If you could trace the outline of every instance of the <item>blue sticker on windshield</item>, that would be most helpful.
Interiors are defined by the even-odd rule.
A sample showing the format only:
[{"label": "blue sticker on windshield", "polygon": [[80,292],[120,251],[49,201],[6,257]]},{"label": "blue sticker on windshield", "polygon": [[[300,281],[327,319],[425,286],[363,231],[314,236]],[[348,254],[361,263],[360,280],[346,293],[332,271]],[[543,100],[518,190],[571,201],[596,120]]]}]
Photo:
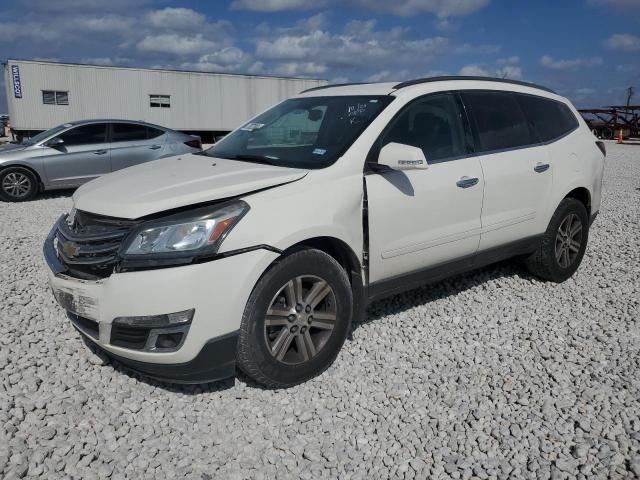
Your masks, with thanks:
[{"label": "blue sticker on windshield", "polygon": [[312,153],[318,155],[324,155],[326,153],[326,149],[319,148],[315,148]]}]

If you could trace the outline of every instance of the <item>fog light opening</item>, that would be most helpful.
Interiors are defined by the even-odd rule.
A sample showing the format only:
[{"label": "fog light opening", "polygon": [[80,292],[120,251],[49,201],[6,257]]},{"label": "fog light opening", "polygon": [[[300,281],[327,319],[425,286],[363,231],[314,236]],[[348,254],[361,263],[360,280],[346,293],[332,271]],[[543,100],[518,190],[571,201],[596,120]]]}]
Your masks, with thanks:
[{"label": "fog light opening", "polygon": [[162,334],[158,335],[155,345],[155,349],[173,349],[177,348],[180,344],[182,340],[183,334],[182,332],[175,332],[177,333]]}]

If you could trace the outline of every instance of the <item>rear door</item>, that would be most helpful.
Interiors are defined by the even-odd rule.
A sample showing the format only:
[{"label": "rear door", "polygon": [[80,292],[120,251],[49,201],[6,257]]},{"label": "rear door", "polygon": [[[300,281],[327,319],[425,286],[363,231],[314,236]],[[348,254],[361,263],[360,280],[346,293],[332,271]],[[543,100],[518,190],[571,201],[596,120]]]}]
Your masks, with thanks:
[{"label": "rear door", "polygon": [[479,250],[484,250],[530,237],[539,233],[539,219],[544,213],[544,203],[551,190],[552,176],[547,147],[540,142],[518,103],[514,93],[500,91],[467,91],[461,95],[469,113],[485,181],[482,214],[482,233]]},{"label": "rear door", "polygon": [[111,171],[110,158],[106,137],[107,133],[107,123],[95,123],[78,126],[67,130],[54,138],[59,138],[64,142],[54,147],[43,146],[43,161],[44,169],[48,179],[48,184],[53,187],[71,187],[78,186],[92,179]]},{"label": "rear door", "polygon": [[163,130],[147,126],[143,124],[129,123],[111,123],[111,160],[113,171],[154,160],[161,157],[165,154],[167,135]]},{"label": "rear door", "polygon": [[462,107],[456,94],[440,93],[425,96],[412,102],[397,115],[378,142],[378,149],[391,142],[406,144],[422,148],[428,163],[427,170],[389,171],[372,168],[373,172],[365,175],[368,201],[370,267],[370,279],[372,283],[455,260],[466,258],[469,262],[478,247],[484,182],[479,159],[468,155],[467,138]]}]

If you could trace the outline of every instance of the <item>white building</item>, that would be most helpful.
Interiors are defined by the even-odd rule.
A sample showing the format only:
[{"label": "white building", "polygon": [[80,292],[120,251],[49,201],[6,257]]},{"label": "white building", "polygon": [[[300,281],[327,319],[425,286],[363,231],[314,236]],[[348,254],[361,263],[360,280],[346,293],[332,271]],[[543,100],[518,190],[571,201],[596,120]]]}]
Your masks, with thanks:
[{"label": "white building", "polygon": [[195,132],[207,137],[233,130],[243,122],[269,107],[306,89],[328,84],[325,80],[212,73],[73,64],[9,59],[5,64],[5,80],[9,113],[14,130],[25,133],[44,130],[69,121],[99,118],[113,118],[145,121],[182,131]]}]

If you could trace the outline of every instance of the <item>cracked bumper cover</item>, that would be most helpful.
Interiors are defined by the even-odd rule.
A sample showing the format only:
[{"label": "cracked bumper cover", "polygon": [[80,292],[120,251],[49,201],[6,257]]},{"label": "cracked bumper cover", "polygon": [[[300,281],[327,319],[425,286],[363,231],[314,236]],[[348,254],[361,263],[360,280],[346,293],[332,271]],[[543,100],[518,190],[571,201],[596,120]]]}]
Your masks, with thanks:
[{"label": "cracked bumper cover", "polygon": [[[77,279],[66,274],[65,267],[58,258],[50,234],[43,247],[49,282],[57,302],[66,310],[96,323],[98,334],[91,336],[79,329],[84,336],[111,357],[128,367],[148,376],[173,382],[201,383],[232,376],[235,371],[235,345],[244,309],[251,292],[259,277],[278,256],[276,252],[265,250],[256,250],[207,262],[191,265],[113,274],[105,278],[94,280]],[[113,319],[117,317],[159,315],[188,309],[195,309],[190,329],[182,346],[174,352],[158,352],[129,349],[110,344]]]}]

